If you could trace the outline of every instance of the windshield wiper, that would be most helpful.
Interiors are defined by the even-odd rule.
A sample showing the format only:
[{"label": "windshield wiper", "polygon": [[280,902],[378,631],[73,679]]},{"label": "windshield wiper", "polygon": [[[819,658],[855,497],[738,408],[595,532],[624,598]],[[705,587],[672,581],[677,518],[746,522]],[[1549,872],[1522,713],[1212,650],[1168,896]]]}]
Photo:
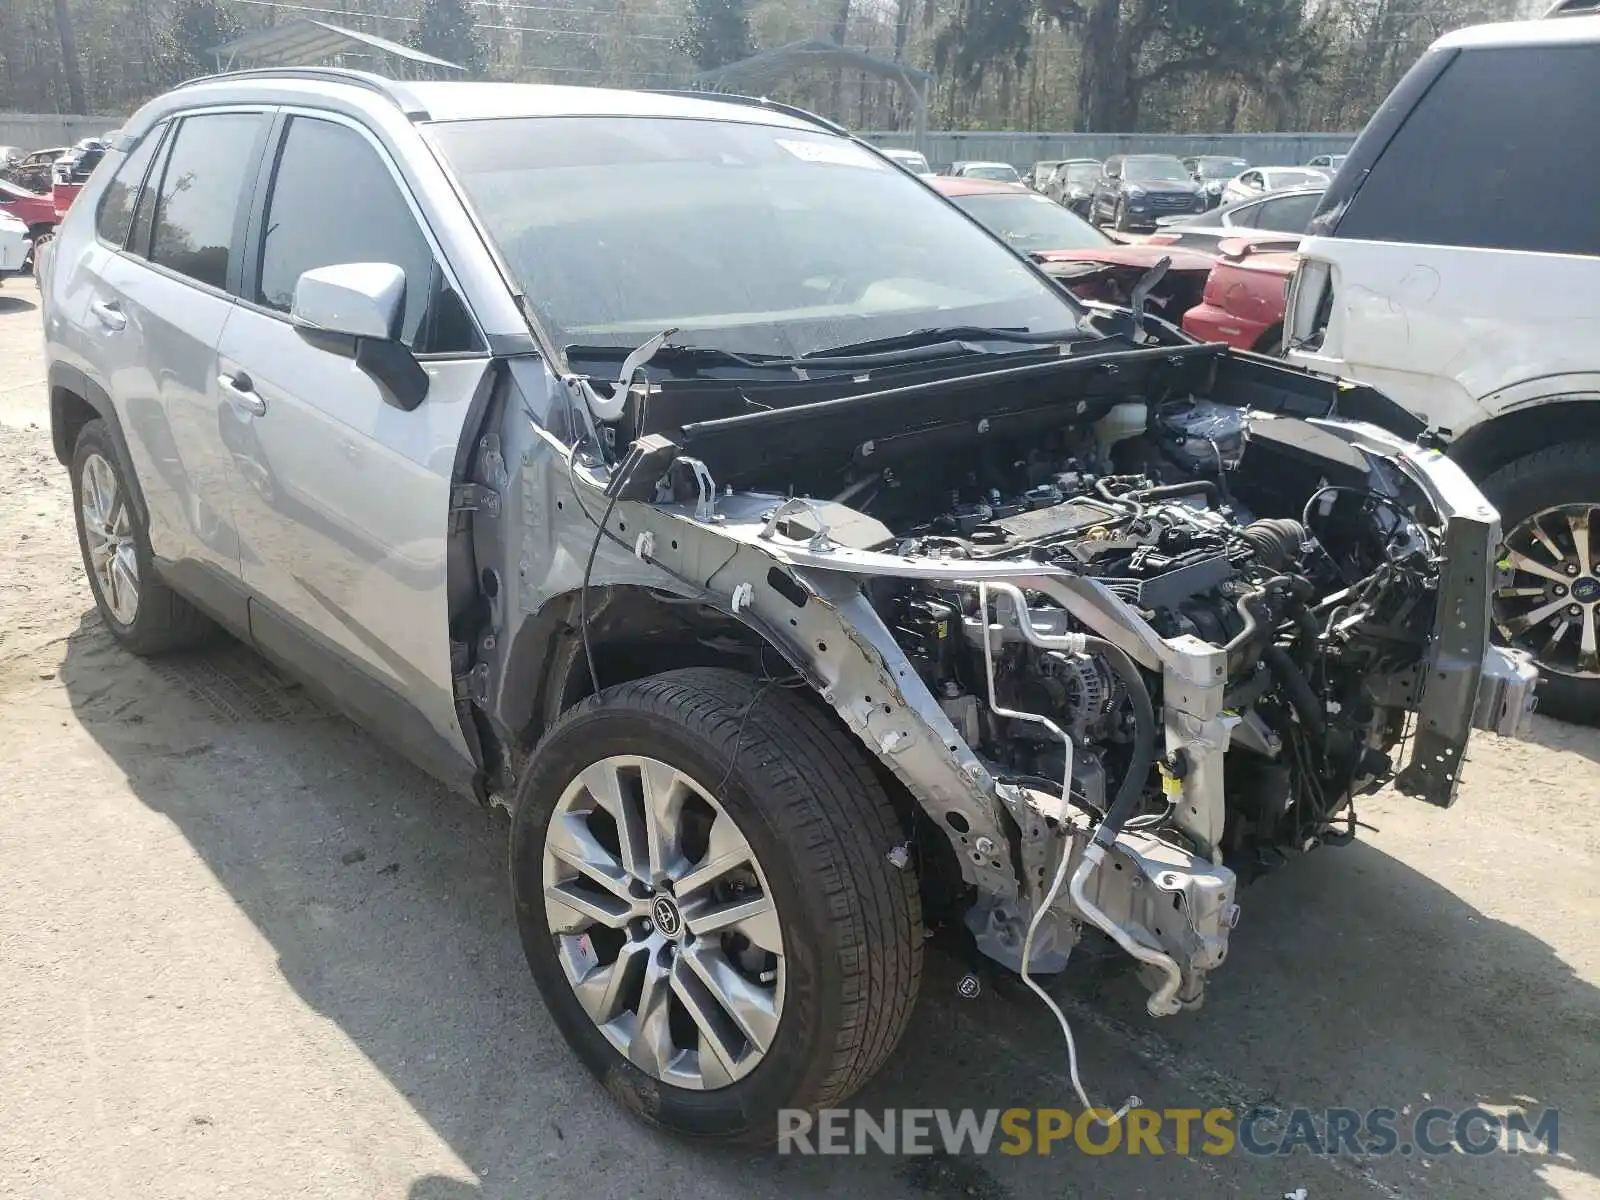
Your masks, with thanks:
[{"label": "windshield wiper", "polygon": [[[756,368],[786,368],[799,361],[791,357],[759,353],[738,353],[717,348],[663,343],[655,348],[643,365],[656,363],[696,370],[706,367],[735,365]],[[588,345],[576,344],[565,347],[567,359],[601,363],[622,362],[635,353],[634,348],[624,345]]]},{"label": "windshield wiper", "polygon": [[[801,361],[809,363],[838,356],[884,353],[910,349],[935,349],[951,346],[968,347],[972,342],[993,341],[1030,345],[1051,345],[1068,341],[1082,335],[1077,328],[1036,333],[1026,329],[971,326],[924,327],[904,334],[840,345],[812,352],[802,357]],[[980,351],[979,347],[971,346],[970,351]]]},{"label": "windshield wiper", "polygon": [[[989,353],[977,341],[1004,341],[1046,345],[1060,342],[1077,331],[1048,335],[1036,335],[1014,330],[990,330],[973,327],[956,327],[948,329],[932,329],[792,356],[735,352],[713,347],[667,344],[658,345],[644,362],[694,371],[731,366],[760,371],[783,371],[870,370],[875,368]],[[568,359],[607,362],[622,360],[631,353],[627,347],[574,345],[565,348]]]}]

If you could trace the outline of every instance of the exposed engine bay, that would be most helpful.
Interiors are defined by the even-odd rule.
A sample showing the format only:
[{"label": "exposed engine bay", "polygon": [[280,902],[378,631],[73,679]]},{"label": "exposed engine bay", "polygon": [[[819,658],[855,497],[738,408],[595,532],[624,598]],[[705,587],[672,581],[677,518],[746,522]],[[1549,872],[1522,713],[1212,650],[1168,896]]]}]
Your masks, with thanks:
[{"label": "exposed engine bay", "polygon": [[1439,453],[1371,421],[1399,411],[1374,392],[1341,390],[1336,402],[1311,377],[1208,346],[1136,350],[1110,362],[1032,363],[1004,376],[906,387],[785,407],[780,389],[717,388],[698,380],[650,389],[648,421],[610,400],[628,456],[596,472],[626,520],[627,540],[607,531],[668,589],[757,634],[756,671],[770,672],[762,647],[773,646],[899,782],[919,815],[900,865],[918,869],[927,908],[955,914],[983,954],[1028,977],[1062,970],[1084,930],[1099,930],[1143,966],[1155,1016],[1198,1004],[1239,916],[1238,885],[1320,845],[1347,843],[1357,832],[1356,800],[1390,781],[1433,804],[1450,805],[1471,728],[1519,733],[1538,677],[1527,657],[1488,646],[1484,612],[1498,517],[1465,476]]},{"label": "exposed engine bay", "polygon": [[[1283,509],[1239,472],[1248,418],[1239,410],[1188,399],[1156,414],[1153,438],[1141,432],[1107,446],[1103,435],[1140,428],[1144,405],[1124,405],[1086,438],[1020,450],[993,446],[952,485],[948,508],[929,521],[895,515],[896,553],[948,562],[1032,561],[1095,580],[1165,639],[1188,636],[1221,648],[1225,656],[1224,710],[1232,726],[1227,765],[1227,826],[1222,845],[1230,868],[1249,876],[1292,853],[1353,836],[1355,797],[1392,779],[1391,751],[1404,733],[1406,708],[1382,682],[1415,670],[1429,645],[1437,595],[1438,540],[1398,500],[1364,488],[1325,487],[1304,510],[1305,519],[1256,516],[1251,500],[1269,512]],[[1181,779],[1187,769],[1181,753],[1153,762],[1160,698],[1146,699],[1144,682],[1108,654],[1045,648],[1003,631],[991,650],[993,702],[983,648],[987,630],[1004,623],[999,595],[982,611],[978,588],[925,584],[901,591],[885,604],[897,640],[962,735],[1019,785],[1059,792],[1065,758],[1063,739],[1037,722],[1001,715],[1012,710],[1047,717],[1075,743],[1071,801],[1099,820],[1124,780],[1142,784],[1128,818],[1135,828],[1161,829],[1171,808],[1157,774]],[[1053,635],[1096,632],[1064,613],[1048,624]],[[880,492],[863,509],[891,513],[901,498]]]}]

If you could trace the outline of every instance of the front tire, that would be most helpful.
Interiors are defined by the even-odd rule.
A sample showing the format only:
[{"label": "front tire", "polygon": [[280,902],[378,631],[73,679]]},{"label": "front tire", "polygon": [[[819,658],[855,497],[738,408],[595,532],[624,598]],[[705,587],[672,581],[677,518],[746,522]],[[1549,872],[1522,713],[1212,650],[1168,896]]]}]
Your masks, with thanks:
[{"label": "front tire", "polygon": [[104,419],[93,419],[83,426],[76,441],[71,467],[74,509],[81,554],[99,615],[118,642],[137,655],[153,655],[202,645],[218,633],[215,625],[156,576],[147,530],[131,500],[131,492],[116,447]]},{"label": "front tire", "polygon": [[1546,715],[1582,724],[1600,724],[1600,541],[1590,534],[1600,507],[1600,442],[1554,444],[1500,467],[1481,482],[1481,491],[1500,511],[1503,538],[1491,602],[1496,639],[1532,652],[1540,665],[1539,710]]},{"label": "front tire", "polygon": [[860,746],[806,699],[734,671],[705,668],[676,671],[610,688],[565,713],[538,746],[517,792],[509,855],[517,918],[528,964],[551,1015],[582,1061],[620,1102],[650,1122],[691,1137],[749,1143],[773,1140],[779,1110],[836,1106],[866,1082],[894,1049],[910,1018],[921,973],[922,924],[915,879],[885,859],[904,837],[886,794]]}]

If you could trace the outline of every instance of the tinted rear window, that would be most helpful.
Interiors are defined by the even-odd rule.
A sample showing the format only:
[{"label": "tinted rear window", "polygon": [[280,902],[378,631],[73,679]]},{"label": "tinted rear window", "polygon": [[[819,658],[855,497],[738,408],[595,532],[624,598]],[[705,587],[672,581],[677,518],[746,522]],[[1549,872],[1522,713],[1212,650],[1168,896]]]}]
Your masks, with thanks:
[{"label": "tinted rear window", "polygon": [[257,138],[269,120],[262,113],[222,113],[189,117],[179,126],[159,184],[150,260],[216,288],[225,288],[228,263],[244,191],[255,160]]},{"label": "tinted rear window", "polygon": [[1419,102],[1379,158],[1337,225],[1337,236],[1355,239],[1593,255],[1600,252],[1600,207],[1595,203],[1600,167],[1595,151],[1596,112],[1600,112],[1600,45],[1497,48],[1461,52]]}]

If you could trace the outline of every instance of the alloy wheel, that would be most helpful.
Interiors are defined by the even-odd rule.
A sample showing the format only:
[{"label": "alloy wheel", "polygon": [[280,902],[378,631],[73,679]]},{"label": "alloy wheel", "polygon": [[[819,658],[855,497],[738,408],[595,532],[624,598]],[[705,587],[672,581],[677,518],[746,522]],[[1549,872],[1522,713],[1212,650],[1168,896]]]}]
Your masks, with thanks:
[{"label": "alloy wheel", "polygon": [[80,501],[87,562],[97,581],[101,596],[110,615],[122,626],[131,626],[139,613],[139,571],[130,512],[113,467],[103,456],[92,453],[84,458],[80,483]]},{"label": "alloy wheel", "polygon": [[784,945],[779,915],[762,868],[743,833],[707,787],[670,765],[650,757],[613,756],[592,764],[571,781],[556,804],[544,838],[543,881],[546,916],[564,974],[583,1008],[614,1048],[648,1076],[687,1090],[711,1090],[728,1086],[752,1072],[771,1047],[782,1016],[785,981]]},{"label": "alloy wheel", "polygon": [[1574,503],[1547,507],[1518,523],[1505,537],[1492,602],[1495,625],[1505,643],[1532,653],[1543,670],[1576,678],[1600,678],[1600,574],[1591,536],[1591,513],[1600,505]]}]

